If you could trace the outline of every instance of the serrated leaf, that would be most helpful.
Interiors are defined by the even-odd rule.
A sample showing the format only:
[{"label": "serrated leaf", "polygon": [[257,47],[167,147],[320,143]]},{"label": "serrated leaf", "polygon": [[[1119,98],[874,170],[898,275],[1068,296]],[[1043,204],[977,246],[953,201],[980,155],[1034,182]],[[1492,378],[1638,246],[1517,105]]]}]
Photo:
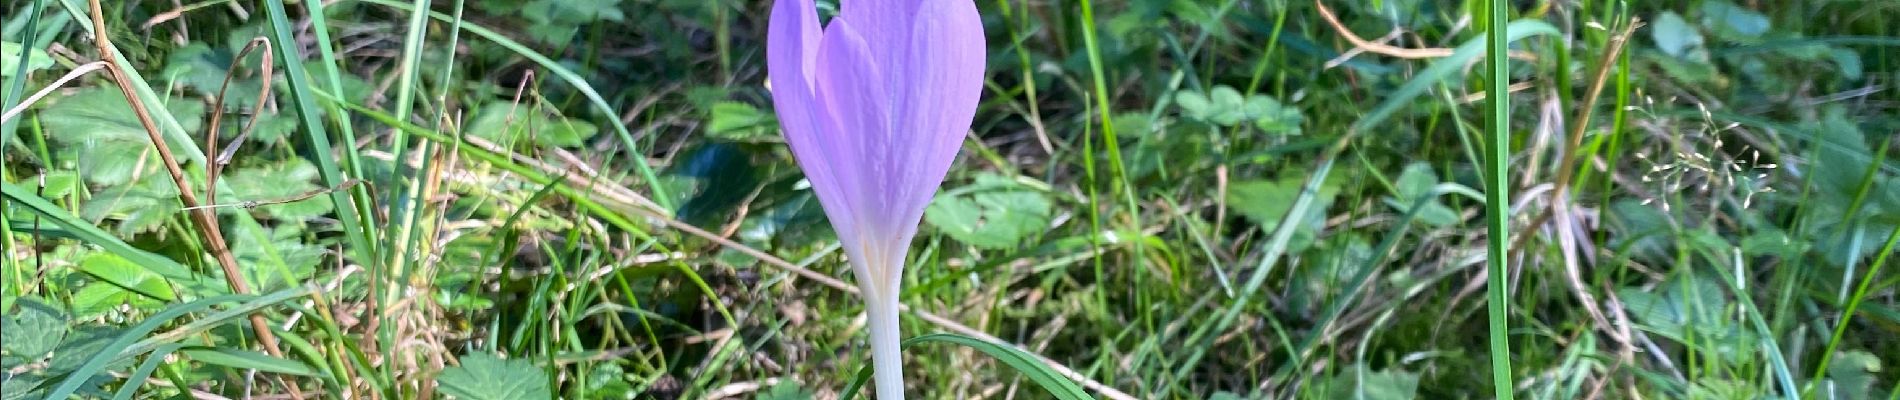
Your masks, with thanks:
[{"label": "serrated leaf", "polygon": [[504,360],[486,353],[476,353],[461,357],[459,366],[444,369],[436,381],[444,393],[462,400],[550,400],[553,396],[548,384],[546,372],[527,360]]},{"label": "serrated leaf", "polygon": [[176,296],[170,285],[159,275],[114,254],[101,252],[91,254],[79,262],[81,270],[94,277],[120,287],[158,300],[169,301],[176,300]]},{"label": "serrated leaf", "polygon": [[317,372],[305,364],[252,351],[235,349],[216,348],[214,349],[186,349],[179,352],[195,361],[242,370],[256,370],[264,372],[312,377],[318,376]]},{"label": "serrated leaf", "polygon": [[8,310],[5,318],[0,318],[0,325],[4,325],[4,330],[0,332],[0,339],[4,339],[4,343],[0,343],[0,349],[11,355],[31,360],[40,359],[55,349],[68,332],[67,317],[59,309],[36,298],[28,297],[17,300],[18,311]]},{"label": "serrated leaf", "polygon": [[95,317],[112,311],[116,308],[123,305],[143,310],[158,308],[163,305],[146,296],[124,289],[116,285],[105,283],[95,283],[84,286],[72,295],[72,301],[75,315],[82,317]]},{"label": "serrated leaf", "polygon": [[979,178],[979,183],[971,186],[979,188],[966,194],[947,192],[939,195],[926,210],[925,220],[942,232],[963,243],[984,248],[1007,248],[1017,246],[1024,240],[1046,229],[1052,214],[1052,204],[1044,194],[1021,187],[1012,182],[1000,183],[993,181],[986,184]]},{"label": "serrated leaf", "polygon": [[[1299,197],[1305,178],[1296,176],[1277,180],[1258,180],[1237,182],[1229,187],[1227,199],[1230,207],[1258,225],[1265,231],[1273,231],[1291,209],[1292,205]],[[1294,232],[1289,248],[1296,250],[1303,249],[1312,243],[1324,221],[1323,210],[1328,208],[1339,187],[1331,182],[1324,182],[1316,195],[1311,210]]]},{"label": "serrated leaf", "polygon": [[469,134],[502,144],[515,144],[532,139],[537,145],[560,147],[576,147],[599,132],[594,124],[580,120],[552,114],[534,104],[493,103],[483,107],[469,125]]},{"label": "serrated leaf", "polygon": [[[49,138],[63,146],[79,150],[80,171],[89,182],[100,185],[119,185],[130,182],[136,171],[143,175],[160,174],[156,155],[147,154],[152,145],[149,136],[119,91],[96,87],[81,90],[71,95],[47,100],[52,103],[39,113]],[[203,103],[194,101],[178,100],[164,106],[179,121],[187,132],[201,131],[200,117],[204,111]],[[197,144],[167,140],[172,149],[195,148]],[[159,111],[157,105],[147,104],[155,112]]]},{"label": "serrated leaf", "polygon": [[[315,183],[320,173],[313,164],[301,158],[292,158],[281,163],[243,168],[228,172],[219,181],[229,190],[221,193],[218,202],[222,204],[234,204],[247,201],[270,202],[293,198],[322,188]],[[304,200],[264,205],[256,208],[271,218],[290,221],[299,221],[327,214],[334,209],[329,196],[315,196]]]}]

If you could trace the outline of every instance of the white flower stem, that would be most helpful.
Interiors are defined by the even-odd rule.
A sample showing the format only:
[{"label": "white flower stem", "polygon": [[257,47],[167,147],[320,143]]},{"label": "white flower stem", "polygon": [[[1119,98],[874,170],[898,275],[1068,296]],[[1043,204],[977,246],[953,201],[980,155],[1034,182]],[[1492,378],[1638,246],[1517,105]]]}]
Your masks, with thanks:
[{"label": "white flower stem", "polygon": [[904,400],[904,394],[899,313],[896,296],[886,299],[878,299],[867,302],[867,310],[874,368],[874,381],[878,400]]}]

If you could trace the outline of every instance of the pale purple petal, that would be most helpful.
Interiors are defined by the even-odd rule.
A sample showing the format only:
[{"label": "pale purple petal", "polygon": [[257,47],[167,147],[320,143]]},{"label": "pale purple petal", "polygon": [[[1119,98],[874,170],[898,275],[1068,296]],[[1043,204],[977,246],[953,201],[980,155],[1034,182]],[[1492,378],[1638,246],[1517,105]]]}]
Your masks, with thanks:
[{"label": "pale purple petal", "polygon": [[855,224],[848,217],[850,208],[845,205],[846,196],[838,190],[843,186],[833,175],[830,160],[844,158],[826,153],[826,149],[835,147],[840,138],[832,138],[824,132],[818,118],[822,110],[813,95],[813,79],[815,75],[821,32],[813,0],[778,0],[774,5],[768,27],[767,69],[772,85],[773,102],[785,137],[796,158],[831,217],[831,221],[841,235],[848,233]]},{"label": "pale purple petal", "polygon": [[871,50],[848,14],[834,18],[823,34],[819,48],[814,95],[820,110],[817,120],[823,130],[819,144],[826,159],[817,162],[827,164],[836,178],[837,190],[841,198],[827,199],[821,191],[819,199],[827,204],[827,212],[836,228],[840,219],[852,221],[851,233],[840,231],[840,239],[855,258],[863,259],[863,243],[895,232],[896,227],[888,211],[892,208],[887,194],[890,172],[899,162],[890,151],[886,133],[892,129],[880,66],[871,58]]},{"label": "pale purple petal", "polygon": [[907,161],[905,169],[890,187],[895,197],[893,204],[903,205],[898,218],[902,226],[915,226],[942,181],[970,126],[981,94],[986,54],[981,21],[974,4],[967,0],[929,0],[915,12],[913,31],[895,70],[891,73],[893,81],[905,82],[898,92],[892,117],[899,128],[894,134],[893,149]]}]

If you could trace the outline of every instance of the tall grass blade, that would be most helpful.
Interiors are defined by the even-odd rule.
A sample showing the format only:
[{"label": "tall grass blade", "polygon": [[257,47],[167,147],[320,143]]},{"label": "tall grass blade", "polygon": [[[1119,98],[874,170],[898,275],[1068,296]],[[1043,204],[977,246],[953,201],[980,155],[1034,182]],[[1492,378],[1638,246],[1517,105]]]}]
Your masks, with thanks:
[{"label": "tall grass blade", "polygon": [[1487,77],[1486,83],[1487,99],[1486,130],[1489,134],[1486,141],[1485,162],[1485,193],[1487,236],[1487,276],[1489,348],[1495,399],[1506,400],[1514,398],[1508,335],[1509,296],[1506,261],[1510,242],[1509,166],[1511,149],[1509,85],[1508,29],[1499,29],[1507,19],[1511,2],[1504,0],[1489,0],[1487,10],[1490,27],[1485,34]]},{"label": "tall grass blade", "polygon": [[[318,105],[320,100],[312,91],[309,77],[301,60],[293,33],[294,26],[290,22],[282,0],[265,0],[265,7],[271,23],[275,53],[283,58],[285,81],[290,91],[290,100],[297,113],[302,131],[310,147],[307,152],[313,158],[320,176],[328,187],[338,187],[351,177],[344,175],[331,154],[332,148]],[[375,246],[368,240],[372,224],[365,224],[363,209],[370,205],[366,202],[358,203],[350,193],[366,193],[367,189],[359,187],[349,191],[333,191],[329,194],[349,244],[348,248],[356,253],[353,257],[359,260],[373,260]],[[344,154],[354,154],[353,142],[346,142]],[[321,10],[311,2],[305,2],[312,5],[312,15],[321,15]],[[328,29],[322,24],[313,24],[313,29],[321,32]],[[336,85],[336,70],[328,71],[333,85]],[[327,50],[330,44],[319,42],[316,47]],[[347,120],[340,123],[347,132]],[[331,69],[334,63],[326,63]]]},{"label": "tall grass blade", "polygon": [[[463,22],[461,29],[501,46],[534,62],[578,90],[604,117],[614,129],[623,146],[633,160],[635,167],[651,191],[650,197],[664,208],[673,209],[672,199],[633,139],[630,129],[620,120],[612,106],[582,77],[555,60],[551,59],[504,35],[476,24]],[[385,6],[411,12],[417,11],[410,6],[390,0],[358,0],[363,2]],[[437,12],[427,12],[430,17],[447,22],[455,20],[453,16]],[[610,165],[604,165],[600,169],[611,169]]]}]

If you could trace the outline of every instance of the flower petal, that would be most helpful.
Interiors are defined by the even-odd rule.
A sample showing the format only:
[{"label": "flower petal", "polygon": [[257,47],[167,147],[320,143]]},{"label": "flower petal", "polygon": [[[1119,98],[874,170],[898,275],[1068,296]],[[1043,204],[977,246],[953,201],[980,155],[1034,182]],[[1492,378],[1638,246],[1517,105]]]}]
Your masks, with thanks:
[{"label": "flower petal", "polygon": [[816,161],[828,165],[834,179],[834,197],[826,198],[819,193],[836,228],[842,219],[850,222],[851,227],[840,230],[840,238],[849,246],[862,235],[869,237],[890,233],[895,226],[884,211],[890,207],[884,186],[893,181],[887,177],[897,162],[889,150],[888,133],[891,128],[882,72],[871,56],[869,45],[856,29],[854,20],[847,16],[834,17],[821,38],[816,66],[814,96],[818,104],[817,122],[823,131],[816,142],[826,159]]},{"label": "flower petal", "polygon": [[927,1],[916,11],[913,30],[888,81],[903,82],[894,101],[893,120],[900,128],[896,130],[893,151],[908,162],[905,169],[889,189],[895,191],[893,203],[902,206],[899,222],[907,226],[915,226],[940,185],[970,127],[982,90],[986,54],[985,41],[980,18],[973,3],[967,0]]},{"label": "flower petal", "polygon": [[827,133],[819,121],[823,109],[814,96],[813,89],[821,32],[813,0],[776,0],[768,26],[767,66],[774,106],[785,138],[795,157],[832,218],[832,222],[842,236],[852,224],[847,213],[835,212],[833,204],[843,200],[843,194],[836,191],[841,187],[834,176],[829,160],[840,158],[826,151],[833,146],[825,145]]}]

